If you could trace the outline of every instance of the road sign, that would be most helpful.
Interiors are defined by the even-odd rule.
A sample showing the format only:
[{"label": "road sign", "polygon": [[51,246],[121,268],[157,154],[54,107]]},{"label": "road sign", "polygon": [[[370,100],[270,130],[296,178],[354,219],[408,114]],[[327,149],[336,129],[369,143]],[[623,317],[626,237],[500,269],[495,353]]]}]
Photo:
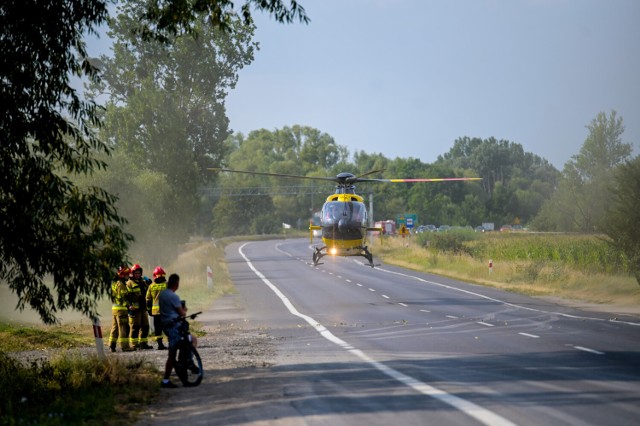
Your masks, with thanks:
[{"label": "road sign", "polygon": [[397,225],[400,226],[404,225],[408,228],[410,229],[414,228],[414,225],[417,221],[417,215],[415,214],[399,214],[396,219]]}]

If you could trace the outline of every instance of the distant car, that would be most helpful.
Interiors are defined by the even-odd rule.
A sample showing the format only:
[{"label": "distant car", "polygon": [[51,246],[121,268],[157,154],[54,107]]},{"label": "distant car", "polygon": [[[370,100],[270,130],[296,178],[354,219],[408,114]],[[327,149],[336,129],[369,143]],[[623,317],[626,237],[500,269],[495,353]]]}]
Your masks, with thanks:
[{"label": "distant car", "polygon": [[436,226],[432,224],[427,224],[429,225],[425,225],[428,232],[436,232],[437,230]]},{"label": "distant car", "polygon": [[441,225],[441,226],[437,228],[437,232],[444,232],[448,231],[451,227],[448,225]]},{"label": "distant car", "polygon": [[503,225],[500,229],[501,232],[511,232],[513,229],[514,228],[510,225]]},{"label": "distant car", "polygon": [[426,232],[426,227],[425,225],[421,225],[416,228],[416,233],[421,233]]},{"label": "distant car", "polygon": [[486,230],[481,224],[480,226],[476,226],[474,229],[475,232],[485,232]]}]

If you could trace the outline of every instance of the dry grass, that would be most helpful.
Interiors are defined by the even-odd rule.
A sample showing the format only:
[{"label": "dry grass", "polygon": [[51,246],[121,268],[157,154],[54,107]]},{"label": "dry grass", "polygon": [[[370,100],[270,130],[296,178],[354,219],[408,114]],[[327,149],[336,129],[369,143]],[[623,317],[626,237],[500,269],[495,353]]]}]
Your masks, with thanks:
[{"label": "dry grass", "polygon": [[597,273],[576,269],[559,262],[531,260],[527,261],[502,260],[498,261],[494,260],[492,270],[489,270],[489,259],[480,261],[468,255],[456,255],[436,252],[432,249],[420,247],[413,239],[388,238],[381,244],[376,238],[371,244],[375,255],[387,263],[423,272],[427,272],[532,296],[543,296],[575,300],[598,304],[614,304],[624,307],[640,306],[640,288],[634,278],[628,275],[617,274]]},{"label": "dry grass", "polygon": [[[229,276],[224,258],[224,247],[216,246],[210,240],[188,244],[182,247],[182,252],[166,270],[170,273],[175,272],[180,275],[180,287],[177,293],[187,301],[187,306],[191,312],[199,311],[207,308],[217,297],[234,292],[234,288]],[[207,267],[211,267],[213,286],[209,287],[208,282]]]}]

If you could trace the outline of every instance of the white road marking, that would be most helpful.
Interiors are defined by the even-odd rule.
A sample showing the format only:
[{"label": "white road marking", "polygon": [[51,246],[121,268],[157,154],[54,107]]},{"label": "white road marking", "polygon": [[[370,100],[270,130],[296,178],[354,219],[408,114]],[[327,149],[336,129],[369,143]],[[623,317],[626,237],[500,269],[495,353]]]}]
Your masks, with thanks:
[{"label": "white road marking", "polygon": [[344,280],[349,283],[353,282],[349,279]]},{"label": "white road marking", "polygon": [[458,319],[458,318],[457,316],[447,315],[446,316],[447,318],[454,319]]},{"label": "white road marking", "polygon": [[489,327],[494,327],[494,324],[488,323],[482,321],[478,321],[477,324],[478,324]]},{"label": "white road marking", "polygon": [[540,336],[535,335],[527,333],[521,332],[520,332],[517,334],[524,336],[532,338],[539,338]]},{"label": "white road marking", "polygon": [[580,346],[574,346],[574,348],[579,350],[584,351],[595,354],[600,355],[604,355],[605,353],[603,352],[588,348]]},{"label": "white road marking", "polygon": [[369,288],[368,289],[369,291],[373,292],[377,291],[375,289]]},{"label": "white road marking", "polygon": [[420,312],[430,313],[431,311],[424,309],[420,309]]},{"label": "white road marking", "polygon": [[404,307],[408,307],[408,305],[404,303],[400,302],[397,304]]},{"label": "white road marking", "polygon": [[241,250],[249,243],[245,243],[239,248],[239,252],[249,267],[281,300],[290,313],[304,320],[314,328],[324,338],[368,363],[386,375],[410,387],[420,393],[435,398],[486,425],[493,425],[516,426],[511,421],[499,415],[472,402],[448,393],[389,367],[373,359],[362,351],[353,347],[345,341],[335,336],[320,323],[311,317],[299,312],[286,296],[259,271],[253,265]]},{"label": "white road marking", "polygon": [[389,299],[389,296],[383,294],[382,297],[386,299]]},{"label": "white road marking", "polygon": [[363,285],[359,283],[357,283],[357,287],[358,286],[362,287]]}]

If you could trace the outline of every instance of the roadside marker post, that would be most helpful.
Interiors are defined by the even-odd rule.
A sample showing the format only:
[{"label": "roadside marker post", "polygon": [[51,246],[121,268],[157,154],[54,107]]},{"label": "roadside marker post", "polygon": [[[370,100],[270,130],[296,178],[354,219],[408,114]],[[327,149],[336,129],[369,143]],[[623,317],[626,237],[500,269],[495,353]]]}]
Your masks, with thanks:
[{"label": "roadside marker post", "polygon": [[493,261],[494,260],[490,259],[489,264],[489,273],[491,273],[493,268]]},{"label": "roadside marker post", "polygon": [[94,335],[96,342],[96,346],[97,352],[99,359],[104,360],[105,358],[103,339],[101,327],[99,318],[96,318],[93,322],[93,327]]},{"label": "roadside marker post", "polygon": [[213,274],[212,270],[208,265],[207,268],[207,285],[209,289],[213,289]]}]

